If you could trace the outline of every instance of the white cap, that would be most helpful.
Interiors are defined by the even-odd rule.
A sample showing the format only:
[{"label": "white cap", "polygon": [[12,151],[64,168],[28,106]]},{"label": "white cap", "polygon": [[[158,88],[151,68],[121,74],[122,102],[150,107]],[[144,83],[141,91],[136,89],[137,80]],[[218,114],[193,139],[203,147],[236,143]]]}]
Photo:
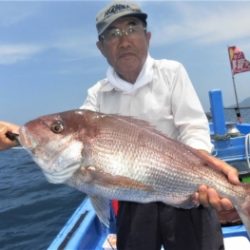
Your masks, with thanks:
[{"label": "white cap", "polygon": [[107,29],[109,25],[119,18],[125,16],[133,16],[137,17],[145,22],[147,18],[147,14],[142,12],[142,11],[139,6],[139,5],[131,1],[127,1],[118,0],[114,1],[113,1],[107,6],[98,13],[96,17],[96,26],[98,33],[98,35],[100,35]]}]

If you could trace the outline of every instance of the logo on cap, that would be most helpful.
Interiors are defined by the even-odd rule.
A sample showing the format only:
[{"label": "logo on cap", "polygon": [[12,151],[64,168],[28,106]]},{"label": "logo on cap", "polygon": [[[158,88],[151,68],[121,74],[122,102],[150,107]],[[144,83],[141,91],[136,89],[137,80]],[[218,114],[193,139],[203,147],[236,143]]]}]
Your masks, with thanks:
[{"label": "logo on cap", "polygon": [[107,18],[111,15],[119,13],[124,11],[125,10],[131,10],[130,6],[128,5],[117,4],[112,6],[105,12],[104,17]]}]

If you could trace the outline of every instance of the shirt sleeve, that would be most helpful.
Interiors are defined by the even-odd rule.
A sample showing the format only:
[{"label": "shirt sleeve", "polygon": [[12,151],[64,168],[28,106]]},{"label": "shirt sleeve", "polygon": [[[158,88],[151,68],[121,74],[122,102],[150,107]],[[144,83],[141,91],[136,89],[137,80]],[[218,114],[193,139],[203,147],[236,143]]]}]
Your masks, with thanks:
[{"label": "shirt sleeve", "polygon": [[180,64],[177,69],[176,74],[173,81],[172,98],[171,102],[172,104],[172,111],[174,116],[174,120],[175,124],[179,131],[178,139],[184,143],[194,148],[204,150],[211,153],[213,146],[210,137],[208,121],[199,99],[188,75],[184,67]]}]

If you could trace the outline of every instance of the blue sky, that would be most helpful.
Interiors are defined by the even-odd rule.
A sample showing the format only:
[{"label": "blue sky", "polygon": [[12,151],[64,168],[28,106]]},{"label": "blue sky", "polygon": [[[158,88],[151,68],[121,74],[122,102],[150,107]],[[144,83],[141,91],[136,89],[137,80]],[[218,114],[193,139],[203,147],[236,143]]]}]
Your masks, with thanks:
[{"label": "blue sky", "polygon": [[[85,99],[88,88],[97,81],[105,77],[107,64],[96,47],[96,40],[95,19],[96,13],[109,1],[0,1],[0,119],[20,124],[41,115],[62,111],[79,107]],[[227,51],[228,45],[236,45],[244,51],[246,58],[250,61],[250,2],[244,1],[138,1],[142,8],[149,15],[148,22],[152,35],[150,52],[153,57],[177,60],[184,64],[197,91],[205,110],[209,109],[208,91],[215,88],[223,90],[224,105],[235,104],[231,72]],[[239,101],[250,96],[250,72],[235,75]]]}]

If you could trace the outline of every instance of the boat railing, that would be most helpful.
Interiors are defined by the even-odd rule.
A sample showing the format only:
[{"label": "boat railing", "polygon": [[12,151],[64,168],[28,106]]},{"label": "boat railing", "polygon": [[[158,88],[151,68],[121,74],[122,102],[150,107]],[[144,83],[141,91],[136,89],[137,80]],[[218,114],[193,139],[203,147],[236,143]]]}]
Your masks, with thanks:
[{"label": "boat railing", "polygon": [[238,169],[240,173],[250,173],[250,159],[249,161],[250,153],[250,124],[243,123],[225,122],[224,108],[222,94],[220,90],[211,90],[209,93],[211,112],[210,132],[212,141],[214,145],[214,149],[213,154],[218,157],[228,162],[234,166]]}]

